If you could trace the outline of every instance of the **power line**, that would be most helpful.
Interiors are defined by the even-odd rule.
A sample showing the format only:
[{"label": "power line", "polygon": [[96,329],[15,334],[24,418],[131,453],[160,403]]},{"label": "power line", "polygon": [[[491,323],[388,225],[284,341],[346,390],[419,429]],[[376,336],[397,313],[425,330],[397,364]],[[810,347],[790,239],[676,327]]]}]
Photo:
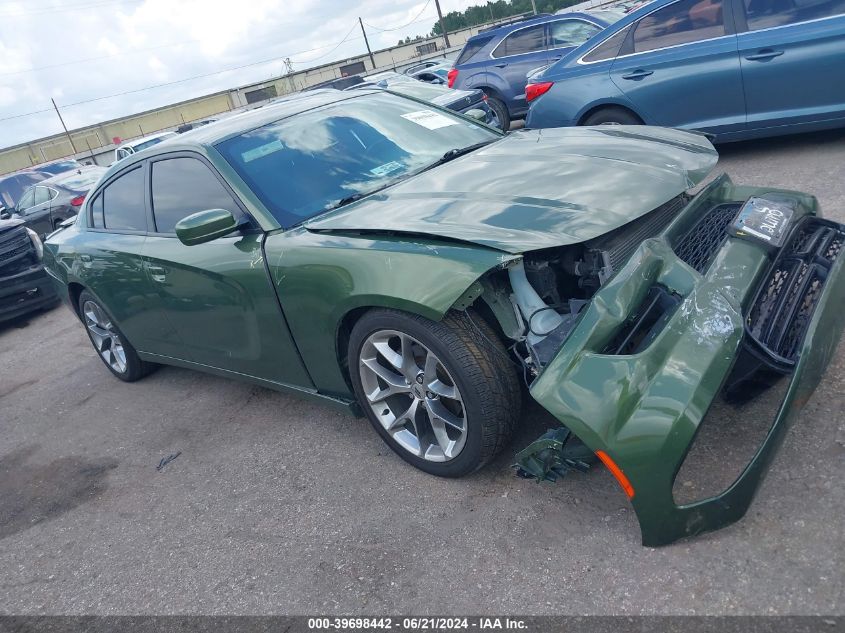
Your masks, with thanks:
[{"label": "power line", "polygon": [[[338,44],[334,46],[331,50],[324,54],[315,58],[303,61],[292,60],[292,63],[311,63],[318,60],[326,57],[331,54],[345,42],[356,28],[359,24],[354,23],[350,30]],[[362,39],[362,35],[357,37],[351,39]]]},{"label": "power line", "polygon": [[20,17],[44,15],[97,8],[127,3],[135,4],[146,0],[118,0],[116,1],[108,1],[81,3],[76,5],[71,5],[59,7],[38,7],[28,11],[22,11],[11,13],[0,13],[0,17]]},{"label": "power line", "polygon": [[407,27],[416,22],[429,6],[431,0],[427,0],[421,11],[418,13],[414,19],[406,24],[397,27],[387,28],[382,28],[374,26],[368,23],[364,23],[367,27],[383,32],[387,32],[399,30]]}]

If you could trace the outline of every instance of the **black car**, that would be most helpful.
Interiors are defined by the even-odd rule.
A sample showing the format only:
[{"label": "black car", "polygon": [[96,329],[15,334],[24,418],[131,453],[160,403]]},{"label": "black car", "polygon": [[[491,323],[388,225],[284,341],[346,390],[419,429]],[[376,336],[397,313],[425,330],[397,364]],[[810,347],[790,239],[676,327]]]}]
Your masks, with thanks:
[{"label": "black car", "polygon": [[102,167],[93,166],[65,173],[43,180],[26,190],[12,211],[4,212],[10,216],[14,215],[22,219],[28,227],[35,231],[42,238],[57,228],[63,221],[76,216],[88,192],[107,169]]},{"label": "black car", "polygon": [[42,264],[43,246],[37,234],[26,226],[23,220],[19,219],[0,220],[0,322],[9,320],[38,309],[53,307],[59,300],[53,285]]}]

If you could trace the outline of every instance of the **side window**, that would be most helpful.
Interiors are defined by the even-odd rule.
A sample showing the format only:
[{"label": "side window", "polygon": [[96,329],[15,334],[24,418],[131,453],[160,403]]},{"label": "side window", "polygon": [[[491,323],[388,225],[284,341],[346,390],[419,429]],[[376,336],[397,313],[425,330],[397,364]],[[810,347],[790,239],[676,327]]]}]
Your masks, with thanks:
[{"label": "side window", "polygon": [[34,204],[35,206],[43,204],[47,202],[51,199],[51,193],[49,189],[45,187],[41,186],[35,186],[35,193]]},{"label": "side window", "polygon": [[788,0],[744,0],[744,4],[747,18],[748,30],[752,31],[828,17],[845,14],[845,0],[800,0],[796,1]]},{"label": "side window", "polygon": [[634,38],[634,52],[641,52],[709,39],[725,35],[722,0],[680,0],[643,17],[635,27]]},{"label": "side window", "polygon": [[103,195],[100,194],[92,201],[91,206],[92,222],[91,226],[95,228],[104,228],[103,207]]},{"label": "side window", "polygon": [[23,194],[18,202],[17,207],[18,210],[24,210],[30,207],[34,206],[34,199],[35,187],[29,189]]},{"label": "side window", "polygon": [[515,55],[538,51],[545,49],[544,36],[544,24],[533,26],[515,31],[506,37],[496,48],[493,53],[493,57],[499,58],[499,57]]},{"label": "side window", "polygon": [[583,62],[595,62],[615,58],[618,54],[630,30],[630,27],[626,27],[606,40],[583,57]]},{"label": "side window", "polygon": [[232,197],[216,177],[204,163],[196,159],[183,157],[155,161],[152,165],[152,189],[153,211],[157,231],[163,233],[173,233],[176,225],[181,219],[199,211],[214,209],[223,209],[231,211],[237,218],[242,214]]},{"label": "side window", "polygon": [[147,229],[144,204],[143,179],[143,169],[139,167],[122,175],[105,187],[101,195],[103,208],[104,228],[118,230],[136,230],[143,231]]},{"label": "side window", "polygon": [[492,37],[490,37],[477,39],[467,43],[461,52],[455,63],[457,65],[467,62],[479,51],[491,41]]},{"label": "side window", "polygon": [[578,46],[586,41],[601,30],[601,28],[591,23],[580,20],[563,20],[550,23],[550,48]]}]

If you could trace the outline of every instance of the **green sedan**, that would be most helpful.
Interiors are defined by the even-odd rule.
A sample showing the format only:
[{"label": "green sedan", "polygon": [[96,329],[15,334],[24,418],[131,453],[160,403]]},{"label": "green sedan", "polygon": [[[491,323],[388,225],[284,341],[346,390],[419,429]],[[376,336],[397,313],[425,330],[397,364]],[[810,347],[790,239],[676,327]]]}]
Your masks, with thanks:
[{"label": "green sedan", "polygon": [[[47,239],[44,262],[61,295],[80,320],[107,369],[122,381],[137,381],[162,364],[197,369],[320,400],[366,416],[387,444],[407,462],[434,475],[455,477],[474,472],[503,449],[520,421],[522,398],[529,394],[561,423],[515,456],[519,475],[551,481],[601,461],[616,478],[638,514],[644,544],[657,545],[723,526],[743,516],[785,430],[817,385],[844,326],[843,226],[821,218],[815,197],[795,192],[738,186],[722,175],[691,195],[718,162],[714,148],[703,135],[661,128],[610,126],[520,131],[508,136],[454,112],[384,91],[314,91],[177,136],[115,164],[91,191],[75,223]],[[672,485],[710,409],[722,401],[770,402],[778,404],[765,438],[731,486],[711,497],[677,504]]]}]

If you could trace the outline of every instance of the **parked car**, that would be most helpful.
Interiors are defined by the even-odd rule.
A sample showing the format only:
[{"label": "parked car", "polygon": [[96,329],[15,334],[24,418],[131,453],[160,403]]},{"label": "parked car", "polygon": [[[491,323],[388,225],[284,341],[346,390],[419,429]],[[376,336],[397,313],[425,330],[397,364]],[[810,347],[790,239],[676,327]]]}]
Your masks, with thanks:
[{"label": "parked car", "polygon": [[50,174],[31,170],[20,171],[0,176],[0,212],[13,209],[24,192],[28,188],[33,184],[51,176]]},{"label": "parked car", "polygon": [[718,142],[845,126],[845,81],[831,69],[845,68],[845,4],[837,0],[784,1],[776,0],[657,0],[635,11],[609,29],[533,78],[525,91],[532,105],[525,125],[537,128],[606,123],[644,123],[699,130],[714,134]]},{"label": "parked car", "polygon": [[84,168],[85,166],[76,160],[74,159],[65,159],[50,163],[39,165],[35,169],[40,172],[53,175],[57,175],[66,172]]},{"label": "parked car", "polygon": [[410,72],[406,69],[405,74],[417,80],[438,85],[448,85],[448,74],[453,65],[453,61],[444,59],[430,65],[425,68]]},{"label": "parked car", "polygon": [[[429,473],[452,478],[475,471],[505,447],[520,418],[521,385],[563,425],[516,455],[522,475],[544,480],[587,467],[593,452],[619,481],[639,517],[645,545],[659,545],[736,521],[743,515],[787,428],[822,376],[845,324],[845,257],[841,257],[845,226],[820,218],[817,199],[803,193],[735,185],[724,174],[692,195],[716,165],[718,154],[703,135],[671,129],[618,126],[517,131],[510,136],[445,110],[381,90],[311,92],[192,132],[115,164],[88,196],[78,222],[49,236],[45,260],[59,292],[83,324],[106,369],[122,381],[137,381],[159,364],[177,365],[242,380],[360,411],[399,457]],[[703,501],[677,506],[672,495],[673,481],[712,403],[719,413],[722,397],[745,400],[748,420],[771,406],[772,425],[751,462],[729,489]],[[779,378],[784,391],[767,389]]]},{"label": "parked car", "polygon": [[90,166],[48,178],[29,188],[22,196],[13,210],[13,214],[22,219],[27,227],[31,228],[42,238],[55,229],[65,220],[76,216],[88,192],[105,172],[107,168],[96,166]]},{"label": "parked car", "polygon": [[487,104],[487,96],[480,90],[474,90],[470,91],[450,89],[443,86],[432,85],[416,80],[412,77],[396,73],[384,72],[372,77],[378,79],[377,84],[370,81],[351,87],[346,90],[370,89],[377,87],[385,88],[395,93],[416,98],[471,116],[493,127],[502,128],[495,113]]},{"label": "parked car", "polygon": [[460,89],[482,89],[488,96],[488,105],[495,111],[505,130],[509,129],[510,120],[524,118],[528,108],[525,96],[526,74],[533,69],[551,63],[600,32],[611,23],[606,12],[593,12],[585,11],[535,17],[516,21],[481,32],[467,40],[453,67],[447,74],[449,87]]},{"label": "parked car", "polygon": [[43,246],[40,238],[19,219],[0,219],[0,323],[34,311],[55,306],[59,302],[59,298],[42,264]]},{"label": "parked car", "polygon": [[404,69],[402,72],[410,76],[416,73],[448,62],[448,60],[438,59],[430,59],[428,60],[414,64]]},{"label": "parked car", "polygon": [[119,161],[142,150],[149,148],[167,139],[176,136],[177,132],[167,131],[138,138],[120,145],[115,151],[115,162]]}]

